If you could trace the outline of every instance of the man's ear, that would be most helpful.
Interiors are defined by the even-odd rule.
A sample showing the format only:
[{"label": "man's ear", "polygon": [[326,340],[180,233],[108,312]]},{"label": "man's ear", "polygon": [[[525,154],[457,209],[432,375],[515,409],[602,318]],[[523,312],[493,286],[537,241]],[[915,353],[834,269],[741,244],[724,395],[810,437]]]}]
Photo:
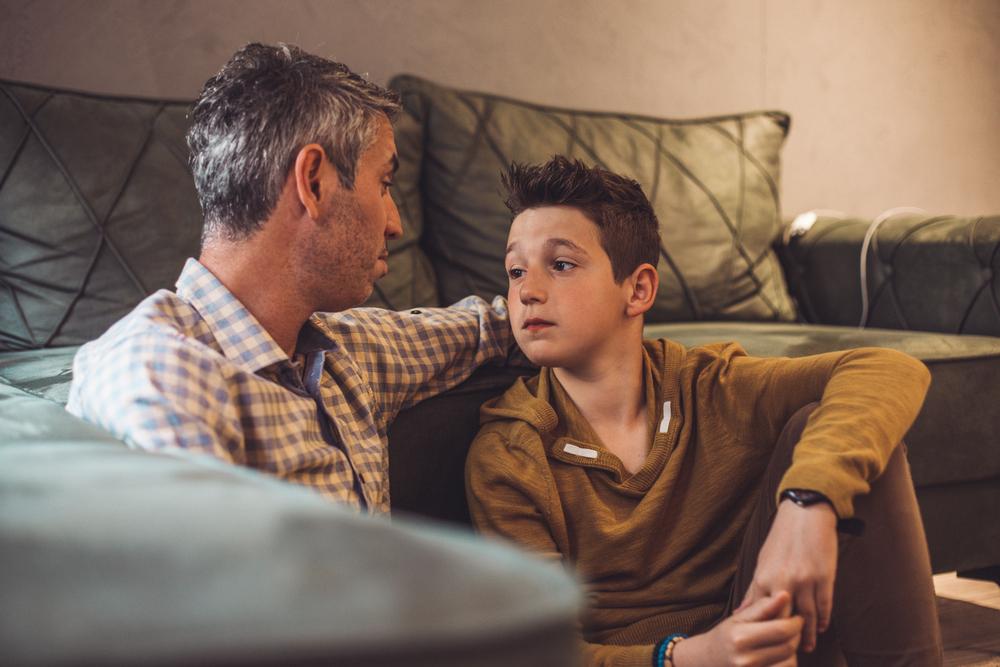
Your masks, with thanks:
[{"label": "man's ear", "polygon": [[653,306],[658,288],[658,273],[654,267],[647,262],[638,266],[625,281],[629,289],[626,310],[627,315],[631,317],[643,315]]},{"label": "man's ear", "polygon": [[329,168],[323,147],[315,143],[307,145],[300,150],[296,156],[291,176],[294,180],[296,192],[300,203],[312,219],[317,220],[320,216],[320,202],[328,193],[323,192],[323,187],[329,187],[329,179],[322,179],[324,170]]}]

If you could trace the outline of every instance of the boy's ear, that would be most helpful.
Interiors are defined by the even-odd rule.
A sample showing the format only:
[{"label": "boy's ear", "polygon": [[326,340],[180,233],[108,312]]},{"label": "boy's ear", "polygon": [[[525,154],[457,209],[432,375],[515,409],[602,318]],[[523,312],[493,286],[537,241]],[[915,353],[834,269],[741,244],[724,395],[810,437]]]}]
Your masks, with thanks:
[{"label": "boy's ear", "polygon": [[299,201],[311,219],[317,220],[320,216],[320,200],[329,194],[323,191],[325,187],[330,187],[330,180],[323,178],[325,169],[329,169],[324,150],[319,144],[308,144],[298,151],[290,177],[294,180],[295,190]]},{"label": "boy's ear", "polygon": [[626,310],[627,315],[631,317],[643,315],[653,306],[658,288],[658,272],[651,264],[645,263],[638,266],[625,281],[629,288]]}]

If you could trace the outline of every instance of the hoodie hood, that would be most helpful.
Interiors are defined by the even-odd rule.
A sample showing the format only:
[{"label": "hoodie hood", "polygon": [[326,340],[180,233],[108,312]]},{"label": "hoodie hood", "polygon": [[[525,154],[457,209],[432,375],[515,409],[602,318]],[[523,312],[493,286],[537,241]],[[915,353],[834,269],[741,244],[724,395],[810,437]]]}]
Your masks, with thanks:
[{"label": "hoodie hood", "polygon": [[550,368],[541,368],[538,376],[528,379],[518,378],[506,392],[484,403],[480,411],[480,424],[484,425],[492,422],[513,420],[525,422],[541,433],[546,433],[555,429],[559,422],[558,415],[549,403],[551,387]]}]

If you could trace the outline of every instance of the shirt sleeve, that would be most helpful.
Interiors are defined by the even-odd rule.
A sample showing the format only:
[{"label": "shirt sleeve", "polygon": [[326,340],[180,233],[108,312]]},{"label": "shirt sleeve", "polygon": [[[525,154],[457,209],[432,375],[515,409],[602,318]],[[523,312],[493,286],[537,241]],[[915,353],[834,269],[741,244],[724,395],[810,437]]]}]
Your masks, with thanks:
[{"label": "shirt sleeve", "polygon": [[773,446],[793,412],[809,403],[820,402],[810,417],[794,452],[793,461],[779,485],[778,494],[791,487],[815,490],[829,497],[840,519],[853,517],[853,497],[869,492],[870,485],[883,471],[892,452],[917,417],[930,383],[930,373],[920,361],[892,349],[866,348],[795,358],[761,358],[747,356],[737,344],[720,349],[716,371],[699,379],[699,394],[704,390],[719,414],[727,415],[739,441],[751,441]]},{"label": "shirt sleeve", "polygon": [[130,336],[121,340],[106,341],[100,340],[82,347],[74,359],[73,377],[67,411],[107,430],[133,447],[154,451],[176,448],[207,454],[231,463],[247,464],[236,400],[218,364],[207,355],[179,337],[159,333]]},{"label": "shirt sleeve", "polygon": [[510,328],[505,298],[497,296],[490,305],[479,297],[469,297],[447,308],[423,308],[397,312],[371,308],[362,308],[324,315],[322,319],[374,392],[382,428],[386,428],[400,411],[456,385],[468,378],[477,367],[492,361],[504,361],[517,349]]}]

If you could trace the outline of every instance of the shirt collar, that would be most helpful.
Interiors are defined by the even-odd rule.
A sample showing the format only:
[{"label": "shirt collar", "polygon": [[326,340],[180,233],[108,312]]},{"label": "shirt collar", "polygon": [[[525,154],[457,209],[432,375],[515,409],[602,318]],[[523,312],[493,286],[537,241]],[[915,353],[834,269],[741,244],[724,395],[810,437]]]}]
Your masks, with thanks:
[{"label": "shirt collar", "polygon": [[225,357],[252,373],[282,361],[288,361],[288,356],[258,321],[230,291],[205,267],[196,259],[189,257],[176,283],[178,296],[196,309],[211,331]]}]

